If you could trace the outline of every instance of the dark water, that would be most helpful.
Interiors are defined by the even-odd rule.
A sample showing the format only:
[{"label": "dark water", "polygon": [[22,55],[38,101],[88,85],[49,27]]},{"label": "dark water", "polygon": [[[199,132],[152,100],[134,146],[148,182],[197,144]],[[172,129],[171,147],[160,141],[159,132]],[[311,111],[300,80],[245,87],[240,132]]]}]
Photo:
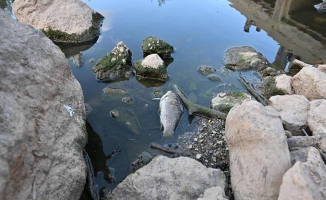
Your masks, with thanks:
[{"label": "dark water", "polygon": [[[172,84],[177,84],[189,97],[192,101],[204,106],[208,106],[212,97],[217,93],[226,90],[245,91],[237,79],[237,73],[225,69],[223,63],[223,54],[228,47],[249,45],[253,47],[260,52],[278,69],[284,69],[288,62],[295,57],[309,63],[318,63],[326,58],[326,38],[326,13],[318,14],[313,6],[322,1],[287,1],[255,0],[251,1],[231,0],[171,0],[167,1],[145,0],[134,1],[130,0],[83,0],[92,8],[105,16],[101,35],[95,44],[88,44],[75,48],[67,47],[63,49],[67,57],[82,53],[84,62],[78,67],[70,57],[68,61],[74,74],[80,83],[84,91],[85,101],[91,105],[93,112],[87,119],[88,123],[89,141],[87,148],[96,175],[95,181],[99,188],[105,187],[112,189],[131,171],[131,164],[141,152],[147,150],[151,142],[165,143],[175,141],[178,135],[193,130],[194,125],[188,122],[187,111],[183,116],[176,131],[174,138],[167,140],[161,137],[158,111],[159,107],[159,101],[152,101],[152,93],[159,89],[164,93],[172,88]],[[168,67],[169,80],[165,83],[139,81],[134,78],[108,83],[102,83],[97,81],[91,69],[93,64],[88,62],[92,57],[96,61],[108,52],[112,50],[119,41],[123,41],[130,49],[133,55],[133,61],[144,58],[141,49],[142,39],[151,35],[161,38],[175,47],[176,51],[172,55],[173,61]],[[126,89],[134,100],[134,104],[124,104],[120,98],[102,98],[103,88],[108,86]],[[208,65],[217,69],[216,75],[221,78],[222,82],[213,82],[196,70],[201,65]],[[0,6],[10,13],[10,1],[0,0]],[[110,115],[111,110],[117,110],[121,116],[114,120]],[[259,81],[251,72],[245,72],[245,77],[255,81]],[[107,177],[114,168],[115,174],[115,182]],[[120,150],[116,155],[107,157],[119,146]],[[244,31],[245,23],[252,25]]]}]

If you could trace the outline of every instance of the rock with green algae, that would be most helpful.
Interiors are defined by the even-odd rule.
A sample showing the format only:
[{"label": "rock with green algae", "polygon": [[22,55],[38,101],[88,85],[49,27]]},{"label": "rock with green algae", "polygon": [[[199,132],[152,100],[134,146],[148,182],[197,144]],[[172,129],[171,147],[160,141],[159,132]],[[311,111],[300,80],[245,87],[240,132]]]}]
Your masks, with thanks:
[{"label": "rock with green algae", "polygon": [[174,50],[173,46],[164,41],[163,40],[153,36],[148,36],[143,40],[142,47],[143,52],[145,55],[152,54],[157,54],[164,58],[167,57],[171,57],[171,54]]},{"label": "rock with green algae", "polygon": [[131,70],[131,66],[132,54],[128,47],[121,41],[114,48],[111,52],[105,55],[92,67],[92,71],[95,73],[98,80],[113,81],[123,76],[127,72]]},{"label": "rock with green algae", "polygon": [[144,59],[134,62],[134,66],[133,66],[137,73],[137,76],[145,77],[145,78],[162,80],[164,81],[168,79],[167,69],[166,68],[164,62],[159,56],[158,54],[153,54],[146,56]]},{"label": "rock with green algae", "polygon": [[227,91],[226,92],[222,92],[218,94],[211,100],[211,105],[209,106],[213,109],[218,110],[225,113],[228,113],[231,109],[233,107],[237,104],[241,104],[244,100],[248,99],[250,100],[252,99],[251,96],[243,92],[239,92]]},{"label": "rock with green algae", "polygon": [[263,95],[268,99],[272,96],[279,95],[285,95],[286,93],[285,91],[281,89],[276,86],[275,77],[268,76],[263,79],[263,83],[260,87]]},{"label": "rock with green algae", "polygon": [[270,64],[266,58],[260,53],[255,50],[254,48],[247,46],[243,46],[239,47],[233,47],[228,49],[225,53],[224,59],[224,63],[228,69],[230,69],[234,71],[240,70],[257,69],[261,70],[266,68],[270,66]]}]

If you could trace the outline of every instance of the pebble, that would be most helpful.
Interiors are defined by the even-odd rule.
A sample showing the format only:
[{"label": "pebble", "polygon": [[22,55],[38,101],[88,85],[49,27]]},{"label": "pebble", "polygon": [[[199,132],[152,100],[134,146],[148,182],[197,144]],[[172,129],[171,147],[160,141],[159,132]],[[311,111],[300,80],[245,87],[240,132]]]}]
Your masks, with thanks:
[{"label": "pebble", "polygon": [[197,154],[196,157],[197,160],[201,158],[202,156],[202,154]]}]

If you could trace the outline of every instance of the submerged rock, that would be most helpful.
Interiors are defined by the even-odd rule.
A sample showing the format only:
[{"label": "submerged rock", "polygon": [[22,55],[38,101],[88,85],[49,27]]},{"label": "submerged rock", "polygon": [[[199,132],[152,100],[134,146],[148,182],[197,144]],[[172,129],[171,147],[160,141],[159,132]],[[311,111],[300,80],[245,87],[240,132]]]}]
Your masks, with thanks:
[{"label": "submerged rock", "polygon": [[99,27],[104,17],[81,1],[71,0],[62,1],[60,0],[45,0],[41,1],[33,0],[28,1],[20,0],[15,0],[13,4],[13,10],[16,17],[19,21],[27,23],[38,29],[42,30],[50,39],[59,42],[83,42],[92,40],[97,37],[100,33]]},{"label": "submerged rock", "polygon": [[216,72],[216,69],[212,67],[203,65],[199,67],[198,70],[200,73],[205,74],[203,75],[210,74]]},{"label": "submerged rock", "polygon": [[113,81],[125,75],[125,73],[131,70],[131,66],[132,54],[127,46],[121,41],[114,48],[111,52],[105,55],[92,67],[92,71],[95,73],[98,80],[109,81]]},{"label": "submerged rock", "polygon": [[119,95],[119,94],[123,95],[128,94],[128,91],[124,89],[119,88],[105,87],[103,90],[103,94],[110,95]]},{"label": "submerged rock", "polygon": [[235,47],[229,48],[226,52],[224,56],[224,63],[226,67],[234,71],[241,70],[255,69],[259,69],[261,70],[266,68],[270,66],[270,64],[266,58],[260,53],[255,50],[254,48],[247,46],[243,46],[239,47]]},{"label": "submerged rock", "polygon": [[216,75],[209,75],[207,76],[209,80],[216,82],[218,82],[222,81],[221,78],[220,78]]},{"label": "submerged rock", "polygon": [[197,199],[207,189],[213,187],[218,187],[221,195],[216,199],[221,199],[225,197],[224,190],[226,185],[225,182],[225,177],[222,171],[218,169],[206,168],[205,166],[193,159],[185,157],[173,158],[168,158],[164,156],[157,156],[152,159],[150,163],[139,169],[134,173],[126,177],[113,191],[109,198],[110,200],[117,199]]},{"label": "submerged rock", "polygon": [[153,79],[163,80],[163,81],[168,79],[167,69],[166,68],[164,64],[164,61],[160,58],[158,54],[152,54],[147,56],[142,60],[134,62],[134,69],[136,70],[137,74],[137,76]]},{"label": "submerged rock", "polygon": [[132,104],[134,102],[133,98],[129,97],[124,97],[120,100],[123,100],[121,101],[128,104]]},{"label": "submerged rock", "polygon": [[[79,199],[86,181],[86,167],[83,155],[83,150],[87,140],[85,125],[85,110],[83,93],[80,85],[71,72],[70,67],[62,51],[40,31],[35,29],[28,25],[14,20],[0,8],[0,44],[0,103],[0,189],[0,199]],[[31,1],[23,1],[27,4]]]},{"label": "submerged rock", "polygon": [[173,46],[164,41],[163,40],[153,36],[147,36],[143,41],[142,45],[142,49],[145,55],[148,54],[157,54],[163,57],[171,57],[171,54],[174,50]]}]

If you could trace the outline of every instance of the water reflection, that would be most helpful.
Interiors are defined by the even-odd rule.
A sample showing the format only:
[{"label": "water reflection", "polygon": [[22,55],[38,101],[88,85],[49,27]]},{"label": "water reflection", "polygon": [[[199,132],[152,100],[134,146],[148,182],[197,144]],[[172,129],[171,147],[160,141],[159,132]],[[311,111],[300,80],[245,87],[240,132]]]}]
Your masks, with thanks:
[{"label": "water reflection", "polygon": [[107,159],[111,159],[115,154],[111,154],[107,156],[105,154],[103,150],[103,145],[102,140],[98,134],[94,131],[91,125],[87,122],[86,127],[88,135],[88,142],[85,147],[85,149],[88,155],[91,160],[91,162],[94,172],[94,177],[98,176],[99,172],[103,173],[103,177],[105,181],[109,184],[113,183],[114,181],[114,175],[111,168],[108,167],[106,163]]},{"label": "water reflection", "polygon": [[306,1],[304,0],[279,0],[275,1],[265,0],[228,0],[233,3],[230,5],[242,13],[247,19],[244,28],[246,32],[249,32],[250,27],[254,25],[258,30],[263,29],[275,40],[281,44],[273,65],[284,65],[278,67],[282,68],[288,62],[284,62],[292,59],[293,55],[301,58],[305,62],[313,64],[320,62],[325,59],[326,51],[326,20],[319,20],[326,16],[326,13],[322,14],[317,12],[313,5],[319,2],[319,0]]}]

